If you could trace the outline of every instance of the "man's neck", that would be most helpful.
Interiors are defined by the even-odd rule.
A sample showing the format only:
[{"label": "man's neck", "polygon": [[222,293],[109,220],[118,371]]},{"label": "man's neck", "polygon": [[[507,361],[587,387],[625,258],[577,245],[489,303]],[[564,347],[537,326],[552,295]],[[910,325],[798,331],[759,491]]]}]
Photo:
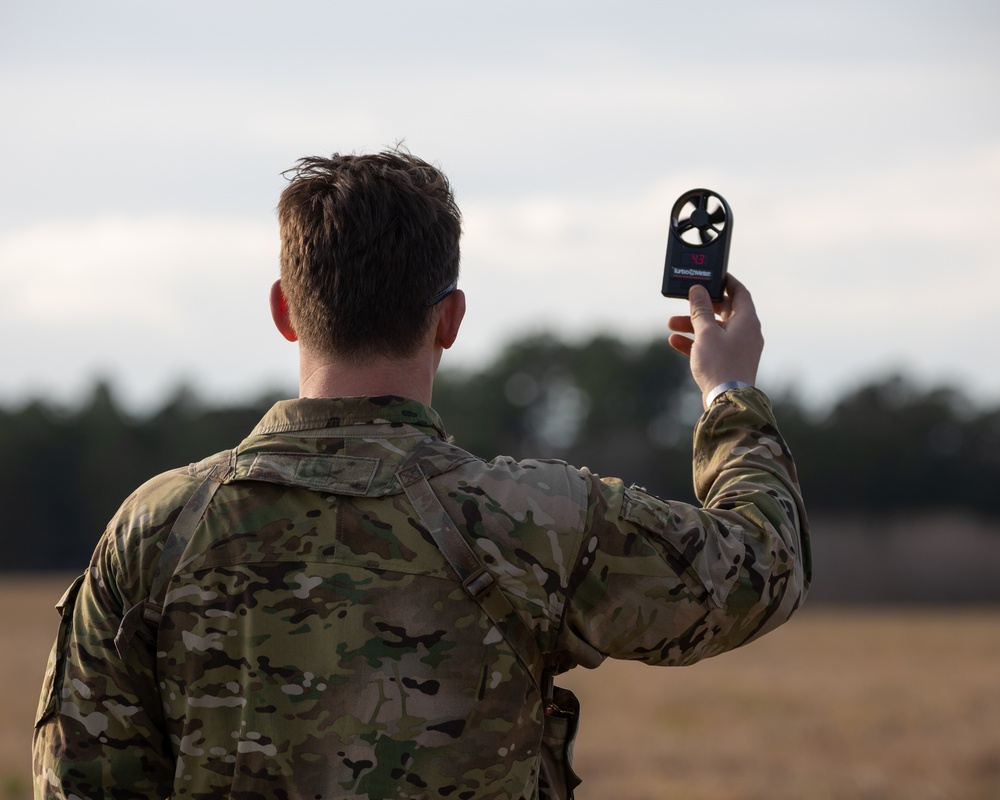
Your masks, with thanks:
[{"label": "man's neck", "polygon": [[412,359],[379,359],[359,365],[342,361],[334,357],[313,355],[300,350],[300,396],[313,398],[394,395],[416,400],[429,406],[431,402],[433,380],[440,354],[422,352]]}]

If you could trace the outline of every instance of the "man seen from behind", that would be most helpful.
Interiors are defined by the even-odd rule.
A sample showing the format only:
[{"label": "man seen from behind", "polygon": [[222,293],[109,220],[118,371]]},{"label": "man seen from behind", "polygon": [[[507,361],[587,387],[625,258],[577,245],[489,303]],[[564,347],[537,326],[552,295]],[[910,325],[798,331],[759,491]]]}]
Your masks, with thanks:
[{"label": "man seen from behind", "polygon": [[467,305],[458,284],[460,215],[447,180],[438,169],[404,152],[301,159],[279,203],[282,273],[271,294],[271,314],[281,335],[298,344],[300,398],[278,402],[236,448],[153,478],[127,499],[100,539],[90,566],[60,601],[61,621],[40,700],[33,747],[36,797],[273,798],[380,800],[384,798],[537,798],[569,795],[577,779],[543,755],[543,731],[572,733],[576,708],[572,696],[552,686],[553,675],[611,657],[682,666],[738,647],[783,624],[804,600],[810,571],[806,520],[792,458],[776,426],[768,399],[754,384],[763,341],[750,293],[731,276],[724,301],[716,308],[701,288],[691,290],[690,315],[669,319],[672,346],[687,355],[706,408],[694,433],[694,480],[700,507],[669,501],[562,462],[476,458],[450,442],[431,401],[435,372],[458,335]]}]

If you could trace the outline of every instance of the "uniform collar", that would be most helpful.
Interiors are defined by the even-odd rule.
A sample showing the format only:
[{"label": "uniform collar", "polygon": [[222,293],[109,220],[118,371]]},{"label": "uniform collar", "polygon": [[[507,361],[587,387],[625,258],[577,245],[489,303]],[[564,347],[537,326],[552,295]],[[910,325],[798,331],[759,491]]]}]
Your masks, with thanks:
[{"label": "uniform collar", "polygon": [[254,430],[252,436],[372,424],[407,425],[424,429],[443,438],[447,438],[440,416],[431,408],[417,401],[397,396],[379,396],[373,397],[321,398],[303,398],[279,401],[270,409]]}]

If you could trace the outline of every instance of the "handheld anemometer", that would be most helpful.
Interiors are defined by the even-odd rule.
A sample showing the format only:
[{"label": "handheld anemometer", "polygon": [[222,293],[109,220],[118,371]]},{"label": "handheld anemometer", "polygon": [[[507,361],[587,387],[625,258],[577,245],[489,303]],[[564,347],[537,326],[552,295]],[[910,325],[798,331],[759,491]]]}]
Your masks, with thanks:
[{"label": "handheld anemometer", "polygon": [[672,208],[661,294],[668,297],[687,298],[692,284],[703,283],[713,300],[721,300],[725,284],[732,226],[732,211],[722,196],[708,189],[693,189],[680,196]]}]

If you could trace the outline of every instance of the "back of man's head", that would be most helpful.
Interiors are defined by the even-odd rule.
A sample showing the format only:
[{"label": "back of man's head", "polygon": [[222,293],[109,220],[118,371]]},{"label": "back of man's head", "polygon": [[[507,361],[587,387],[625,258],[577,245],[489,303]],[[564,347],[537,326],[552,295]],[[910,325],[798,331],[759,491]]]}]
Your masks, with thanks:
[{"label": "back of man's head", "polygon": [[378,154],[304,158],[288,173],[290,182],[277,204],[281,234],[281,282],[294,329],[303,347],[358,363],[378,357],[404,358],[413,354],[427,332],[434,311],[429,302],[458,279],[461,219],[447,178],[440,170],[405,152],[393,151]]}]

